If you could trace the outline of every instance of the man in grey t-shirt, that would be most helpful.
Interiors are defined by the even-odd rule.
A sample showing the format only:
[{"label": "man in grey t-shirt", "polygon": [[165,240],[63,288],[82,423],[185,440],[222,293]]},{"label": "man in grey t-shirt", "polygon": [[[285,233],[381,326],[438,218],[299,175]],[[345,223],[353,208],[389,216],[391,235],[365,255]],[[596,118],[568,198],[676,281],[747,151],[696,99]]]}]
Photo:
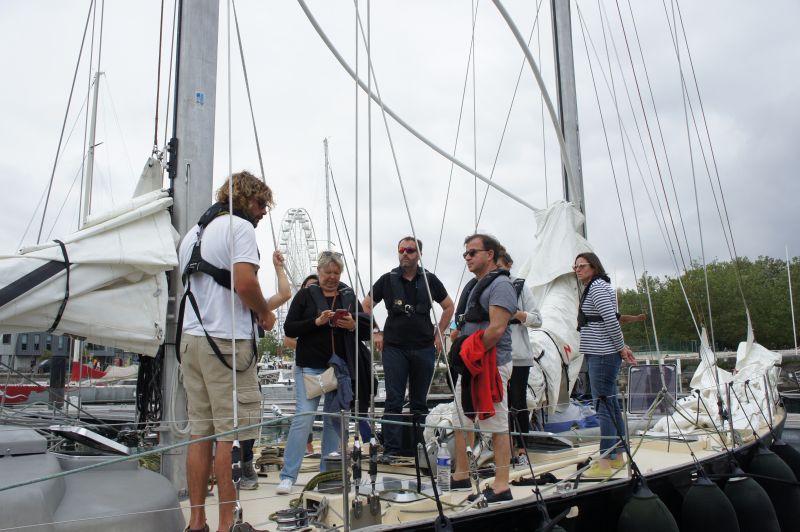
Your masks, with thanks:
[{"label": "man in grey t-shirt", "polygon": [[[460,336],[468,336],[479,330],[483,330],[482,342],[486,352],[496,347],[496,358],[497,370],[502,381],[502,401],[493,404],[495,415],[479,422],[481,429],[492,432],[492,441],[495,454],[496,475],[493,487],[484,492],[487,502],[507,501],[513,498],[508,484],[511,454],[508,430],[508,400],[505,391],[512,370],[511,335],[508,322],[517,310],[517,296],[506,270],[498,271],[497,259],[505,250],[494,237],[482,234],[467,236],[463,256],[471,273],[479,280],[472,289],[466,310],[466,321],[461,325]],[[475,434],[457,431],[455,437],[455,469],[450,488],[457,489],[470,487],[466,449],[467,441]],[[466,423],[460,402],[461,394],[461,378],[454,392],[458,415],[458,426],[463,427]],[[469,304],[475,291],[482,284],[480,280],[493,278],[480,294],[477,307]],[[470,495],[470,500],[474,500],[478,495]]]}]

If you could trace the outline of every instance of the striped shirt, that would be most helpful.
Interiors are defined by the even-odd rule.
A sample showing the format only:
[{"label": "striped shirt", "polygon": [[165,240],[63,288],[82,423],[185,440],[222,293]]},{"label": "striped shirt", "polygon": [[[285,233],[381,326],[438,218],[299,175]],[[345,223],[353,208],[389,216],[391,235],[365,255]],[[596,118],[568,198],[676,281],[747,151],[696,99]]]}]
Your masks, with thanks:
[{"label": "striped shirt", "polygon": [[594,316],[601,316],[604,321],[595,321],[589,322],[580,329],[580,351],[585,354],[598,355],[607,355],[619,353],[624,347],[623,334],[616,313],[616,302],[613,291],[609,283],[599,278],[595,278],[591,284],[581,308],[587,317]]}]

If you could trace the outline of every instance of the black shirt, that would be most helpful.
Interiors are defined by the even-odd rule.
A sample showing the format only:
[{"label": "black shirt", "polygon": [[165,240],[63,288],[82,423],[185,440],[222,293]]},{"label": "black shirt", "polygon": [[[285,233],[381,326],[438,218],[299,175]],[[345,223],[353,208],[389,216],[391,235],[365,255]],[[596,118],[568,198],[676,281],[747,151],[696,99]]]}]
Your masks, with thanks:
[{"label": "black shirt", "polygon": [[[326,369],[333,349],[340,357],[345,358],[345,338],[355,339],[346,329],[326,325],[318,326],[314,323],[319,314],[317,307],[308,288],[303,288],[297,292],[290,305],[284,324],[284,331],[286,336],[297,338],[295,364],[300,367],[304,367]],[[359,332],[362,337],[369,337],[369,329],[362,326]],[[333,297],[325,297],[329,309],[333,303]],[[336,308],[344,308],[338,296],[336,302]],[[348,310],[353,313],[353,304]],[[359,302],[359,311],[363,311]],[[331,333],[333,333],[333,347],[332,344]]]},{"label": "black shirt", "polygon": [[[413,312],[409,315],[401,315],[393,313],[390,308],[393,300],[392,289],[390,277],[392,273],[386,273],[380,277],[373,287],[372,296],[373,305],[385,300],[389,313],[384,328],[384,344],[400,348],[417,349],[433,346],[434,340],[434,326],[430,318],[430,313],[425,315]],[[413,307],[417,304],[418,285],[426,293],[424,286],[425,281],[421,275],[421,269],[418,268],[417,275],[410,281],[401,276],[401,281],[405,294],[405,302]],[[427,278],[433,300],[440,303],[447,298],[448,294],[441,281],[432,273],[428,272]]]}]

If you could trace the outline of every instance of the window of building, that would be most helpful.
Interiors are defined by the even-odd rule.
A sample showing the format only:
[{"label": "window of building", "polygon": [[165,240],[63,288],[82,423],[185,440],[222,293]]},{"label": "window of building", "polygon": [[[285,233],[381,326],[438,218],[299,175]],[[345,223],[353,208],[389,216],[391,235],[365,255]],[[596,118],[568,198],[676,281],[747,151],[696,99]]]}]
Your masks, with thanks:
[{"label": "window of building", "polygon": [[59,350],[63,350],[64,346],[64,338],[63,336],[59,336],[58,338],[57,345]]},{"label": "window of building", "polygon": [[28,344],[28,335],[26,334],[21,334],[20,337],[20,347],[23,351],[27,350]]},{"label": "window of building", "polygon": [[40,348],[40,335],[36,333],[33,337],[33,349],[37,352]]},{"label": "window of building", "polygon": [[3,344],[7,345],[11,343],[11,334],[3,334],[2,337],[2,344]]},{"label": "window of building", "polygon": [[48,351],[52,351],[52,336],[48,334],[47,336],[46,334],[45,345],[45,349]]}]

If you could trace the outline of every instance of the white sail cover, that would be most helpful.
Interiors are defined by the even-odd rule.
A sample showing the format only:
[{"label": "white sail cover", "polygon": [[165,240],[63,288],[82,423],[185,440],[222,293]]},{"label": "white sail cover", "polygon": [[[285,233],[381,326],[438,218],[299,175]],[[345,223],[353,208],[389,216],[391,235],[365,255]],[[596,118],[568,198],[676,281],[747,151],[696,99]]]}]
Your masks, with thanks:
[{"label": "white sail cover", "polygon": [[[723,423],[718,412],[717,401],[718,395],[730,413],[734,429],[742,434],[748,435],[771,422],[769,415],[774,409],[774,400],[777,396],[777,382],[781,355],[767,349],[755,342],[751,322],[748,314],[747,340],[738,344],[736,368],[734,374],[716,367],[705,329],[701,332],[701,361],[690,383],[694,393],[687,397],[677,401],[677,412],[671,416],[660,419],[652,429],[657,433],[686,434],[698,429],[723,429]],[[726,386],[731,386],[730,405],[727,400]]]},{"label": "white sail cover", "polygon": [[536,213],[537,229],[534,247],[529,258],[520,269],[520,277],[526,278],[526,285],[532,289],[542,317],[541,329],[529,331],[529,335],[537,363],[532,367],[529,376],[529,386],[537,393],[535,397],[529,393],[528,402],[529,408],[536,409],[547,406],[551,414],[569,407],[569,395],[579,373],[583,358],[579,350],[580,335],[577,331],[577,308],[580,295],[580,289],[571,267],[577,254],[593,250],[579,231],[585,217],[570,203],[562,201]]},{"label": "white sail cover", "polygon": [[54,334],[69,334],[99,344],[151,356],[155,355],[164,338],[168,293],[165,272],[177,266],[176,244],[178,236],[171,224],[167,209],[173,202],[166,191],[156,190],[134,198],[122,206],[92,218],[82,230],[59,239],[63,247],[56,241],[21,250],[16,256],[0,256],[0,329],[4,332],[25,332],[48,331],[55,325]]}]

